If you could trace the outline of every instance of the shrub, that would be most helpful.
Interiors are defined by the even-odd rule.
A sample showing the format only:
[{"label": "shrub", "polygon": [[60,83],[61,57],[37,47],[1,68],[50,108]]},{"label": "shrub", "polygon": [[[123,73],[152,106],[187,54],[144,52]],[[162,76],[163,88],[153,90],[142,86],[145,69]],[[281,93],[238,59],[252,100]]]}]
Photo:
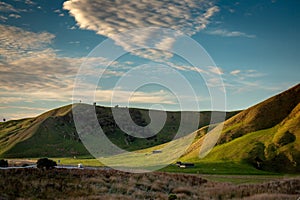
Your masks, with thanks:
[{"label": "shrub", "polygon": [[168,196],[168,200],[173,200],[177,199],[177,195],[175,194],[171,194]]},{"label": "shrub", "polygon": [[289,132],[288,130],[287,132],[285,132],[283,136],[279,139],[277,143],[279,146],[283,146],[293,142],[297,139],[296,138],[294,134]]},{"label": "shrub", "polygon": [[43,159],[39,159],[37,162],[37,168],[42,169],[48,169],[46,170],[50,169],[55,168],[53,167],[57,166],[56,162],[47,158],[41,158]]},{"label": "shrub", "polygon": [[8,164],[7,160],[2,160],[4,159],[0,160],[0,167],[8,167]]},{"label": "shrub", "polygon": [[252,150],[249,152],[247,160],[248,162],[249,163],[255,167],[255,168],[260,169],[262,168],[262,164],[265,159],[265,157],[264,153],[265,147],[263,143],[259,142],[257,142]]}]

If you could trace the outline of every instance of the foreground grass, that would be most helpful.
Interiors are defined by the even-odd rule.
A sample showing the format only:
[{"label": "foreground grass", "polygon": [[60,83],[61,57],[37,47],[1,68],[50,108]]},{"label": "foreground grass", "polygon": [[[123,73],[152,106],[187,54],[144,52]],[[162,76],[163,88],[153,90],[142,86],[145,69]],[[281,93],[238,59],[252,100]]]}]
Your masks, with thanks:
[{"label": "foreground grass", "polygon": [[199,175],[164,173],[159,172],[142,174],[135,174],[127,173],[111,170],[82,170],[78,169],[74,170],[58,169],[46,171],[35,169],[12,169],[10,170],[0,170],[0,199],[15,199],[17,198],[36,199],[120,199],[124,200],[131,199],[167,199],[172,194],[176,195],[178,199],[230,199],[234,198],[239,199],[297,199],[299,196],[300,178],[284,179],[261,184],[246,184],[238,185],[227,183],[221,183],[208,181]]},{"label": "foreground grass", "polygon": [[300,178],[299,176],[293,175],[221,175],[207,174],[203,174],[200,176],[210,181],[219,182],[232,183],[236,185],[245,184],[260,184],[272,181],[276,181],[284,179],[293,178]]}]

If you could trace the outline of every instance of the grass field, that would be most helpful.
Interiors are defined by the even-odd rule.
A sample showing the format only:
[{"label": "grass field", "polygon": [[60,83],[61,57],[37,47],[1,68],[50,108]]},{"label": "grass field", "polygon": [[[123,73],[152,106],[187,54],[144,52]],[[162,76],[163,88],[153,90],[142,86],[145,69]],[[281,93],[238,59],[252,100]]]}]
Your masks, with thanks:
[{"label": "grass field", "polygon": [[[193,174],[200,175],[207,178],[209,180],[221,182],[228,182],[237,184],[246,183],[256,183],[268,181],[273,180],[281,179],[285,177],[296,177],[300,174],[288,175],[277,173],[273,173],[265,171],[255,169],[255,168],[245,163],[233,162],[199,162],[195,163],[195,167],[191,168],[179,168],[174,163],[157,171],[164,172],[168,172],[176,174]],[[103,167],[104,165],[94,158],[89,158],[79,157],[77,158],[50,158],[58,163],[59,160],[59,165],[70,165],[77,166],[80,162],[83,166],[98,167]],[[9,159],[10,165],[21,165],[25,163],[34,164],[37,160],[37,158],[30,159]]]}]

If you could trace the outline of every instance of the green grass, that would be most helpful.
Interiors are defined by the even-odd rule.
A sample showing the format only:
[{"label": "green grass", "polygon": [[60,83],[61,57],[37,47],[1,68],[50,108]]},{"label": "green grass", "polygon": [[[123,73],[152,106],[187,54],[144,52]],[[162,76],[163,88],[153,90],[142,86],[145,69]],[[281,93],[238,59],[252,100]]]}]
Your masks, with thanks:
[{"label": "green grass", "polygon": [[[28,131],[26,131],[32,124],[33,119],[24,119],[20,120],[14,120],[3,123],[0,124],[0,156],[1,158],[1,154],[12,148],[18,143],[28,138],[28,136],[29,138],[31,133]],[[34,125],[33,127],[33,131],[34,129]]]},{"label": "green grass", "polygon": [[195,167],[189,168],[180,168],[175,165],[170,165],[162,169],[161,170],[161,171],[168,172],[183,173],[204,174],[208,174],[229,175],[276,175],[276,173],[272,173],[255,169],[255,168],[245,163],[231,162],[197,162],[199,163],[195,163]]},{"label": "green grass", "polygon": [[[203,160],[204,161],[214,162],[219,161],[239,161],[243,160],[247,158],[249,153],[254,147],[257,142],[267,143],[271,141],[276,131],[276,128],[270,128],[272,129],[268,129],[255,132],[245,135],[227,143],[220,145],[216,146]],[[188,160],[194,161],[199,159],[194,157]]]},{"label": "green grass", "polygon": [[[189,168],[180,168],[173,164],[167,166],[159,170],[163,172],[182,173],[200,174],[231,175],[279,175],[281,174],[258,170],[251,166],[246,163],[232,162],[199,162],[195,163],[195,167]],[[50,158],[57,162],[60,159],[60,164],[65,165],[76,165],[80,163],[86,166],[96,166],[94,167],[104,166],[101,162],[94,158],[89,158],[80,157],[76,158]]]},{"label": "green grass", "polygon": [[84,165],[82,166],[99,167],[105,166],[96,159],[94,158],[84,158],[80,157],[78,158],[50,158],[53,160],[57,162],[58,165],[58,161],[60,161],[59,165],[73,165],[77,166],[80,163]]}]

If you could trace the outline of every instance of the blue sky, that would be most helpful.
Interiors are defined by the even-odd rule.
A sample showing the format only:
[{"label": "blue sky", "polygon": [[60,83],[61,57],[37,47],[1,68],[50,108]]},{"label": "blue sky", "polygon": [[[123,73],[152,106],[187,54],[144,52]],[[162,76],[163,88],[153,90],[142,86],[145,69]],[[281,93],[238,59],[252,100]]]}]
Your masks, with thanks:
[{"label": "blue sky", "polygon": [[[136,28],[158,27],[179,31],[198,42],[212,58],[217,68],[209,66],[195,66],[202,72],[212,79],[205,81],[185,60],[167,52],[175,42],[167,36],[153,43],[159,47],[159,41],[164,43],[165,52],[151,51],[139,51],[126,54],[111,64],[98,84],[95,100],[101,105],[111,105],[111,98],[114,91],[117,96],[114,103],[124,105],[139,107],[152,107],[160,103],[166,110],[193,109],[188,106],[180,108],[178,102],[178,96],[183,96],[191,101],[198,101],[200,110],[212,110],[208,88],[219,87],[215,77],[222,78],[226,92],[226,110],[245,109],[298,83],[300,71],[300,47],[299,43],[300,27],[300,1],[293,0],[234,1],[230,0],[216,1],[179,0],[149,1],[70,0],[66,1],[58,0],[49,1],[45,0],[0,0],[0,118],[13,119],[35,116],[50,109],[78,101],[77,97],[73,98],[74,81],[80,66],[89,54],[91,64],[87,76],[92,80],[100,78],[95,76],[95,70],[100,71],[112,61],[103,55],[91,56],[91,51],[105,40],[109,39],[114,42],[115,47],[126,51],[134,45],[143,46],[151,38],[157,37],[151,32],[144,35],[134,34],[127,45],[114,35]],[[125,74],[143,64],[149,64],[146,73],[137,73],[142,77],[157,74],[173,81],[180,94],[173,94],[170,88],[155,84],[150,84],[139,87],[134,93],[124,86],[116,86]],[[176,83],[175,75],[175,70],[187,79],[195,91],[196,99],[190,98],[181,84]],[[173,69],[161,72],[162,68],[156,67],[155,63],[168,65]],[[88,80],[85,84],[91,84]]]}]

